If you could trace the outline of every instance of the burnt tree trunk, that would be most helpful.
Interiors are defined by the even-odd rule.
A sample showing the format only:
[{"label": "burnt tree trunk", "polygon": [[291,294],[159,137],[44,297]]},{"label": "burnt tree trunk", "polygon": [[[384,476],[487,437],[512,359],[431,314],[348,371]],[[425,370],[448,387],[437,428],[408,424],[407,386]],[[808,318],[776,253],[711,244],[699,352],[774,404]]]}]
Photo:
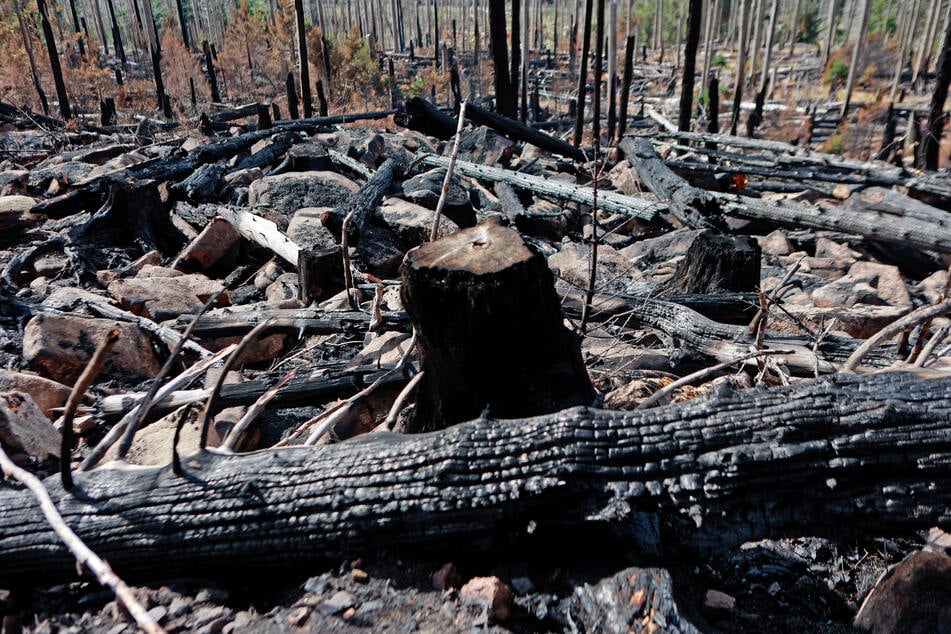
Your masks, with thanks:
[{"label": "burnt tree trunk", "polygon": [[580,146],[583,132],[587,77],[587,62],[590,49],[591,27],[593,4],[593,0],[585,0],[585,13],[583,30],[582,49],[578,82],[577,101],[577,108],[573,139],[573,145],[576,147]]},{"label": "burnt tree trunk", "polygon": [[187,24],[185,18],[183,4],[182,0],[176,0],[177,12],[181,30],[182,40],[186,50],[191,50]]},{"label": "burnt tree trunk", "polygon": [[553,278],[544,258],[525,245],[517,231],[487,222],[414,249],[407,254],[403,269],[402,298],[416,330],[424,375],[419,387],[412,425],[413,430],[432,430],[473,418],[487,411],[494,416],[508,418],[548,413],[571,406],[591,404],[595,395],[581,356],[579,339],[564,327],[558,298],[554,290]]},{"label": "burnt tree trunk", "polygon": [[[632,412],[613,412],[583,408],[512,422],[482,419],[424,436],[378,434],[334,445],[262,451],[247,455],[198,454],[183,461],[184,478],[163,467],[132,470],[103,468],[75,475],[75,489],[65,493],[56,476],[45,483],[68,526],[123,577],[154,578],[265,568],[284,570],[293,565],[352,557],[378,548],[457,552],[460,542],[479,551],[523,537],[529,520],[542,525],[613,521],[620,527],[629,509],[661,513],[683,543],[722,553],[748,540],[809,535],[855,538],[932,527],[950,528],[951,478],[948,438],[951,433],[951,379],[925,380],[909,373],[842,375],[770,389],[725,391],[671,406]],[[50,529],[33,496],[19,485],[0,483],[4,512],[0,514],[0,585],[7,587],[24,581],[65,582],[76,579],[75,560]]]},{"label": "burnt tree trunk", "polygon": [[[601,89],[602,69],[604,49],[604,21],[605,11],[604,0],[597,0],[597,22],[595,55],[593,71],[593,88],[592,107],[593,113],[592,138],[596,146],[600,144],[601,106]],[[596,161],[598,157],[594,157]]]},{"label": "burnt tree trunk", "polygon": [[695,82],[696,56],[699,40],[703,6],[703,0],[689,0],[688,22],[687,29],[687,37],[685,46],[683,75],[678,122],[678,128],[682,131],[689,131],[692,112],[694,83]]},{"label": "burnt tree trunk", "polygon": [[82,34],[79,17],[76,6],[76,0],[70,0],[70,10],[73,23],[74,31],[76,35],[76,39],[80,53],[81,59],[86,60],[86,53],[84,40]]},{"label": "burnt tree trunk", "polygon": [[286,77],[286,91],[288,106],[289,118],[295,120],[299,118],[298,99],[296,84],[293,73],[289,71]]},{"label": "burnt tree trunk", "polygon": [[704,231],[695,238],[688,249],[685,258],[678,264],[673,277],[665,284],[666,288],[687,293],[713,293],[718,291],[749,292],[755,291],[760,285],[761,250],[757,242],[746,236],[729,236],[711,231]]},{"label": "burnt tree trunk", "polygon": [[313,106],[311,97],[309,73],[309,64],[307,55],[306,26],[304,18],[303,4],[302,0],[294,0],[295,13],[296,19],[296,30],[298,43],[299,69],[304,118],[309,118],[313,116]]},{"label": "burnt tree trunk", "polygon": [[37,8],[40,14],[44,38],[46,42],[49,59],[57,95],[61,117],[65,120],[71,119],[72,115],[69,100],[64,81],[60,62],[52,28],[49,19],[45,0],[37,0]]},{"label": "burnt tree trunk", "polygon": [[204,55],[206,74],[210,89],[212,103],[221,103],[221,96],[219,90],[216,72],[214,66],[214,61],[208,41],[206,40],[202,42],[202,47]]},{"label": "burnt tree trunk", "polygon": [[636,40],[635,36],[628,36],[626,42],[623,76],[620,99],[617,135],[619,139],[626,133],[627,127],[627,118],[630,88],[633,72],[633,58]]},{"label": "burnt tree trunk", "polygon": [[511,118],[515,118],[515,97],[511,82],[506,36],[505,0],[489,0],[490,38],[493,59],[496,109],[499,114]]},{"label": "burnt tree trunk", "polygon": [[945,122],[944,107],[951,78],[951,20],[948,20],[947,27],[944,38],[944,45],[939,58],[935,89],[931,101],[927,126],[920,147],[923,168],[930,170],[936,170],[938,166],[939,148]]},{"label": "burnt tree trunk", "polygon": [[520,93],[520,65],[522,60],[521,55],[520,36],[521,38],[521,0],[511,0],[511,65],[509,70],[512,89],[513,100],[512,107],[512,115],[505,115],[510,116],[514,119],[518,117],[518,105]]}]

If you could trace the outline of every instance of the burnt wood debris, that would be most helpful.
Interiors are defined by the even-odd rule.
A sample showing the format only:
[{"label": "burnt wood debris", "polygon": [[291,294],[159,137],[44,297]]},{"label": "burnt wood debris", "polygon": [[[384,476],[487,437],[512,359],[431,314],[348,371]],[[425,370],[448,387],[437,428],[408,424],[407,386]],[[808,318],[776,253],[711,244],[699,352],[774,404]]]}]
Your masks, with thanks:
[{"label": "burnt wood debris", "polygon": [[[357,53],[387,78],[383,101],[340,100],[353,78],[339,72],[342,4],[296,1],[264,24],[287,37],[294,60],[269,79],[278,100],[233,100],[237,80],[221,53],[215,17],[176,2],[174,40],[146,4],[134,32],[119,23],[127,8],[109,2],[109,78],[149,80],[150,117],[134,117],[119,94],[97,96],[100,112],[89,112],[67,81],[97,46],[72,2],[63,34],[61,8],[39,0],[35,19],[16,3],[18,34],[42,33],[51,66],[31,72],[44,112],[0,101],[0,482],[0,617],[15,611],[7,592],[93,579],[77,569],[75,539],[108,562],[107,571],[134,583],[203,576],[221,579],[380,557],[503,560],[579,534],[604,536],[583,547],[616,556],[617,566],[593,584],[561,576],[549,598],[521,583],[502,611],[488,600],[483,621],[504,622],[514,609],[519,631],[753,631],[755,618],[810,583],[838,602],[796,617],[801,628],[824,622],[876,632],[947,618],[947,606],[901,595],[911,565],[943,567],[941,588],[951,583],[951,309],[951,180],[942,160],[951,42],[924,52],[905,69],[917,30],[913,9],[899,9],[896,85],[917,89],[916,102],[893,95],[874,124],[881,135],[846,154],[826,150],[872,119],[855,48],[802,52],[806,28],[831,41],[838,4],[682,2],[676,24],[661,1],[638,4],[679,31],[641,28],[617,0],[542,1],[442,3],[345,3]],[[819,579],[807,565],[780,586],[775,563],[728,585],[756,548],[791,548],[799,539],[824,544],[841,576]],[[850,64],[844,100],[795,108],[778,97],[824,58]],[[873,584],[889,555],[855,557],[879,567],[844,590],[842,552],[888,538],[904,544],[902,567]],[[213,100],[202,108],[192,76],[189,96],[171,95],[168,58],[193,60]],[[736,76],[717,60],[718,34],[736,39]],[[845,3],[860,33],[879,10],[859,0]],[[40,477],[53,505],[41,505],[23,469]],[[145,630],[163,631],[140,606],[125,604]],[[49,70],[56,95],[55,108],[39,84]],[[64,538],[50,510],[76,535]],[[345,620],[346,608],[317,616]],[[397,79],[419,76],[423,89]]]}]

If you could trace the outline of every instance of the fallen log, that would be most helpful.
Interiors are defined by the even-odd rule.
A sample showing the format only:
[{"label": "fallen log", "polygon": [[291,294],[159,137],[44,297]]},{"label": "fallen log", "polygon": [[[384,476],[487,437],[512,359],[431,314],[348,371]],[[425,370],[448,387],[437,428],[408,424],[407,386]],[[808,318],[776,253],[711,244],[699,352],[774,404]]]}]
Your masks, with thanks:
[{"label": "fallen log", "polygon": [[[951,378],[927,380],[905,372],[838,376],[781,388],[729,391],[662,408],[623,413],[582,408],[516,421],[481,419],[425,435],[373,434],[337,445],[269,450],[241,456],[205,452],[184,459],[181,477],[168,468],[102,469],[75,475],[75,488],[67,494],[55,477],[45,482],[67,524],[123,576],[136,578],[268,568],[275,569],[358,554],[374,548],[479,549],[532,532],[525,526],[611,520],[620,524],[633,511],[661,512],[685,543],[708,550],[730,548],[752,539],[793,535],[866,536],[938,526],[951,529],[951,447]],[[0,523],[0,588],[19,583],[74,580],[75,561],[51,531],[31,495],[18,486],[4,482]]]},{"label": "fallen log", "polygon": [[[593,188],[569,184],[524,173],[457,160],[455,164],[455,172],[467,176],[494,183],[502,182],[536,194],[542,197],[573,201],[590,206],[594,204]],[[597,204],[599,209],[615,213],[651,220],[658,214],[667,210],[667,203],[622,194],[612,191],[599,191],[597,195]],[[447,168],[450,159],[434,154],[421,154],[416,157],[415,162],[425,166]]]},{"label": "fallen log", "polygon": [[692,186],[684,179],[672,171],[657,154],[649,140],[626,137],[619,143],[619,147],[636,173],[639,181],[649,190],[654,193],[661,199],[667,199],[669,212],[684,224],[692,228],[722,229],[721,212],[718,202],[714,196],[705,190]]}]

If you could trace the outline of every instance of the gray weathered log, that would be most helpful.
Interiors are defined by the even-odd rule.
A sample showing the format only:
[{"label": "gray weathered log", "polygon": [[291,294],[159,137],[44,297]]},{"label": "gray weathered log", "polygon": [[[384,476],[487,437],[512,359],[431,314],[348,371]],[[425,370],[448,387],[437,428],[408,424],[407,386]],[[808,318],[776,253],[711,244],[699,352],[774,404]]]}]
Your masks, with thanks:
[{"label": "gray weathered log", "polygon": [[629,163],[635,170],[639,181],[648,189],[662,199],[666,199],[671,213],[684,224],[693,228],[718,228],[722,221],[719,205],[715,197],[708,192],[693,186],[666,166],[664,162],[657,154],[649,140],[626,137],[618,144]]},{"label": "gray weathered log", "polygon": [[[574,185],[510,170],[486,166],[470,162],[457,160],[455,164],[455,172],[467,176],[490,182],[504,182],[520,189],[530,191],[543,197],[576,202],[591,206],[594,202],[593,188]],[[642,198],[630,196],[611,191],[599,191],[597,198],[598,209],[649,220],[667,209],[666,203],[657,202]],[[425,166],[446,168],[449,162],[449,158],[431,154],[417,155],[416,162]]]},{"label": "gray weathered log", "polygon": [[[430,434],[411,436],[376,434],[336,445],[263,451],[247,455],[200,454],[184,459],[185,476],[175,476],[170,467],[116,470],[104,468],[77,475],[73,493],[65,493],[55,477],[45,482],[66,523],[123,576],[136,578],[264,567],[275,568],[366,553],[373,548],[473,549],[490,547],[493,541],[523,535],[528,523],[581,522],[586,518],[624,520],[632,510],[657,511],[681,530],[680,538],[700,548],[729,548],[751,539],[807,534],[851,537],[938,526],[951,529],[951,378],[928,380],[906,373],[882,373],[868,376],[840,375],[782,388],[729,391],[662,408],[626,413],[582,408],[511,422],[483,418]],[[22,581],[74,580],[75,562],[45,522],[31,495],[16,485],[3,483],[0,519],[0,588]]]}]

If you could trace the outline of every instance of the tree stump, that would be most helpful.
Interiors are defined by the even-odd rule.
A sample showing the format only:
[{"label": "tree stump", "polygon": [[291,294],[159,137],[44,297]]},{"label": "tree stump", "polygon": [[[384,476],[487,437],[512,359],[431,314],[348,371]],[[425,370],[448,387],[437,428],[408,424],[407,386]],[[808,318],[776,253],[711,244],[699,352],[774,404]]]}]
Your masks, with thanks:
[{"label": "tree stump", "polygon": [[416,331],[424,371],[409,431],[433,430],[477,417],[487,409],[494,417],[513,418],[553,412],[570,406],[591,404],[595,394],[581,357],[579,339],[564,326],[553,277],[544,258],[529,248],[517,232],[489,221],[411,250],[404,260],[402,298]]},{"label": "tree stump", "polygon": [[708,293],[720,291],[747,292],[755,291],[760,282],[761,249],[755,240],[742,236],[730,236],[712,231],[705,231],[697,235],[688,249],[684,260],[679,263],[673,276],[666,285],[666,289],[689,293]]}]

